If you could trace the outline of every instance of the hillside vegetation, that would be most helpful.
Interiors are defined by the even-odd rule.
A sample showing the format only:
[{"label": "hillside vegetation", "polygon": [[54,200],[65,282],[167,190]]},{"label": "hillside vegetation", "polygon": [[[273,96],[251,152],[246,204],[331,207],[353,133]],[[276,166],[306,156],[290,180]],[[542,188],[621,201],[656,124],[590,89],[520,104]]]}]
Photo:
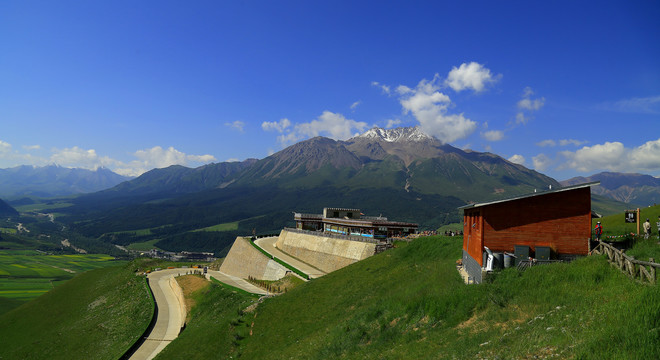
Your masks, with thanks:
[{"label": "hillside vegetation", "polygon": [[153,313],[153,303],[144,278],[136,276],[134,272],[136,262],[125,265],[94,270],[79,275],[45,294],[19,307],[0,316],[0,338],[2,342],[0,349],[0,359],[118,359],[143,333],[150,321]]},{"label": "hillside vegetation", "polygon": [[[455,260],[460,257],[461,239],[435,236],[416,240],[304,284],[282,295],[267,300],[250,312],[241,311],[247,302],[221,287],[205,290],[186,329],[164,358],[198,357],[203,358],[286,359],[361,359],[513,358],[518,359],[543,358],[577,358],[582,359],[627,358],[651,359],[660,357],[660,287],[643,285],[630,280],[608,264],[604,257],[597,256],[584,258],[569,264],[538,266],[521,273],[514,269],[503,271],[490,282],[482,285],[464,285],[455,268]],[[189,346],[174,345],[185,341]]]}]

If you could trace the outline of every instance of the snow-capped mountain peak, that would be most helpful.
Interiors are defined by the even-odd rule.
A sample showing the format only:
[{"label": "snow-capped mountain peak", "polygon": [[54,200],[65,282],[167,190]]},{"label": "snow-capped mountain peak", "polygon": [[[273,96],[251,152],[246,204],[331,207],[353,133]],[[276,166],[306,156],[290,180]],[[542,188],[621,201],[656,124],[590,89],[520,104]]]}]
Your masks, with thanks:
[{"label": "snow-capped mountain peak", "polygon": [[379,139],[388,142],[406,142],[410,141],[415,142],[434,140],[434,137],[431,136],[424,133],[417,127],[402,127],[391,129],[386,129],[375,127],[356,137],[361,138]]}]

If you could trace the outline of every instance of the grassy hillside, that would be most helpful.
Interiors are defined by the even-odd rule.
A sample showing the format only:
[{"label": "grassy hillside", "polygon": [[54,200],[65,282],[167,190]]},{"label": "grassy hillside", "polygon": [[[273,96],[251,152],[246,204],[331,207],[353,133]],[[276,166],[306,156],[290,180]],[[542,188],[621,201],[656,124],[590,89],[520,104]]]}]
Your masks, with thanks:
[{"label": "grassy hillside", "polygon": [[660,358],[660,287],[642,285],[632,281],[609,265],[603,257],[589,257],[567,264],[539,266],[520,273],[514,268],[501,272],[492,282],[480,285],[464,285],[455,269],[455,260],[460,257],[461,239],[435,236],[419,239],[299,286],[285,294],[265,301],[253,312],[238,311],[250,302],[218,287],[199,293],[199,303],[186,329],[163,358],[194,357],[198,358],[291,359],[359,359],[516,358],[570,358],[591,359],[614,358]]},{"label": "grassy hillside", "polygon": [[0,349],[0,358],[5,359],[117,359],[141,336],[151,319],[153,312],[153,306],[144,278],[134,275],[135,263],[125,265],[94,270],[82,274],[34,300],[0,316],[0,338],[2,342]]},{"label": "grassy hillside", "polygon": [[191,298],[195,304],[189,315],[186,328],[177,339],[170,344],[157,356],[156,360],[169,359],[227,359],[233,355],[237,355],[238,340],[247,334],[243,333],[239,334],[237,328],[245,328],[245,324],[250,321],[250,316],[243,311],[247,306],[253,303],[256,299],[254,295],[229,287],[214,280],[207,286],[194,292],[187,298]]},{"label": "grassy hillside", "polygon": [[86,254],[68,255],[50,255],[34,250],[0,250],[0,315],[47,292],[78,274],[93,269],[118,265],[124,263],[115,261],[113,257],[105,255]]},{"label": "grassy hillside", "polygon": [[460,255],[461,242],[457,239],[434,237],[420,239],[407,246],[373,257],[323,277],[266,302],[258,308],[252,336],[242,341],[241,351],[245,358],[289,359],[366,358],[380,359],[417,358],[526,358],[556,354],[560,357],[595,358],[627,357],[632,358],[658,358],[660,351],[660,289],[633,283],[598,257],[586,258],[573,263],[539,267],[520,273],[513,269],[502,272],[492,283],[475,286],[463,285],[453,264]]},{"label": "grassy hillside", "polygon": [[[606,238],[610,236],[615,237],[611,240],[616,240],[616,237],[633,232],[636,232],[636,224],[632,223],[624,223],[625,216],[623,211],[616,214],[607,216],[600,219],[592,219],[592,228],[594,227],[597,221],[601,221],[603,228],[603,236]],[[640,232],[644,232],[641,225],[647,218],[650,220],[652,233],[656,238],[658,236],[656,223],[660,214],[660,205],[640,208]]]}]

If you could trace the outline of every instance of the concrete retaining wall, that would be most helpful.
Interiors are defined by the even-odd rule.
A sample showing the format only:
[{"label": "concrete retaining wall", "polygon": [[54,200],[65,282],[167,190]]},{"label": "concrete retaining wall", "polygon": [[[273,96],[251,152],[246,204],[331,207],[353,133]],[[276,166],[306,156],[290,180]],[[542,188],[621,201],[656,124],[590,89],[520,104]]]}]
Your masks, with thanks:
[{"label": "concrete retaining wall", "polygon": [[277,280],[285,276],[288,269],[266,256],[250,244],[248,239],[237,237],[228,254],[221,266],[220,271],[226,274],[245,279],[251,276],[256,279],[265,280]]},{"label": "concrete retaining wall", "polygon": [[376,248],[376,244],[325,237],[320,234],[307,234],[282,230],[276,244],[277,248],[321,270],[325,272],[331,272],[374,255]]}]

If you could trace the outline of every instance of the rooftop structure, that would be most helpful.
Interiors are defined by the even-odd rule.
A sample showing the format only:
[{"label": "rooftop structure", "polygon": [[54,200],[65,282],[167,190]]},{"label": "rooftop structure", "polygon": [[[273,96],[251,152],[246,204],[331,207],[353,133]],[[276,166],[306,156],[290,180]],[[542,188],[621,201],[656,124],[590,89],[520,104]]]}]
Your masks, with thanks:
[{"label": "rooftop structure", "polygon": [[294,219],[296,223],[296,228],[302,230],[315,231],[367,238],[384,241],[388,238],[399,237],[404,237],[417,232],[418,224],[406,222],[389,221],[387,217],[379,216],[376,217],[363,215],[359,209],[335,208],[324,208],[322,214],[314,214],[294,213]]}]

